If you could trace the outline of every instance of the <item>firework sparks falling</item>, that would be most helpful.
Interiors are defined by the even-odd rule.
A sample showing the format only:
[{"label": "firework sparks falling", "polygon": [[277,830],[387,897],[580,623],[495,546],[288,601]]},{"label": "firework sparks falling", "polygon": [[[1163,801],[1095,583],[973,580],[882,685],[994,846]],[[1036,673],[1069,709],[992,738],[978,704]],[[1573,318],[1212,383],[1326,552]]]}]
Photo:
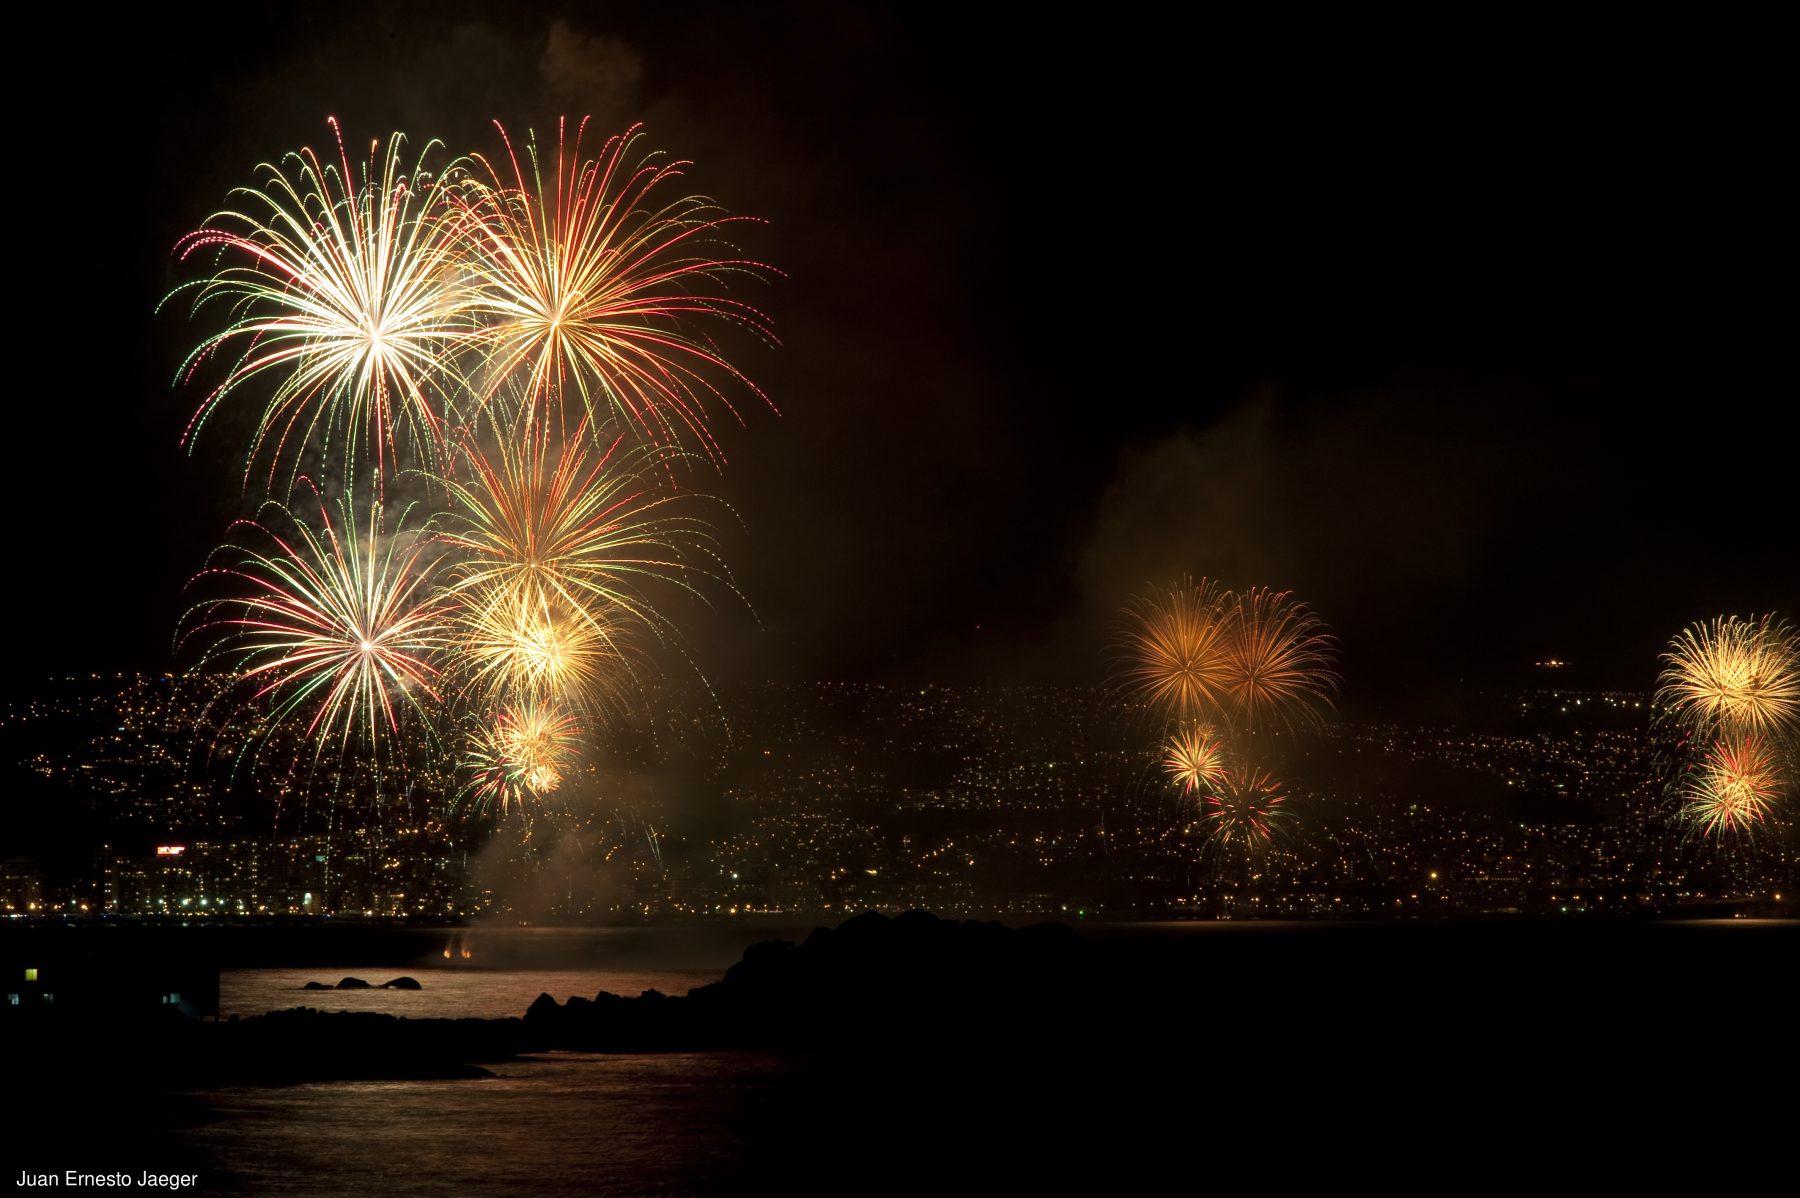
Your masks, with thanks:
[{"label": "firework sparks falling", "polygon": [[272,701],[275,724],[299,722],[318,755],[332,741],[346,749],[355,740],[374,746],[401,733],[401,713],[411,710],[430,727],[429,705],[438,701],[436,656],[448,643],[444,606],[432,580],[435,563],[427,540],[405,533],[405,511],[393,530],[384,530],[381,504],[372,504],[362,524],[349,497],[339,502],[340,521],[334,522],[323,500],[316,529],[279,503],[265,504],[295,530],[284,538],[258,522],[240,522],[240,529],[259,532],[275,546],[273,553],[231,543],[216,552],[243,555],[236,565],[210,567],[200,577],[223,577],[249,593],[191,608],[192,635],[218,634],[205,660],[231,660],[258,700]]},{"label": "firework sparks falling", "polygon": [[540,801],[558,788],[580,752],[580,727],[574,716],[556,704],[532,698],[501,709],[492,721],[475,734],[464,758],[472,777],[465,793],[469,801],[484,809],[496,809],[503,814],[530,801]]},{"label": "firework sparks falling", "polygon": [[1664,664],[1655,698],[1658,710],[1699,733],[1755,733],[1773,738],[1800,727],[1800,638],[1786,622],[1766,614],[1754,621],[1725,616],[1694,624],[1676,636],[1662,657]]},{"label": "firework sparks falling", "polygon": [[1223,779],[1225,772],[1222,743],[1211,726],[1193,725],[1180,731],[1170,738],[1166,746],[1163,767],[1166,773],[1188,795],[1199,790],[1209,790]]},{"label": "firework sparks falling", "polygon": [[1120,646],[1127,659],[1125,678],[1163,718],[1185,723],[1196,721],[1218,710],[1229,680],[1229,652],[1235,618],[1228,593],[1204,578],[1197,585],[1184,580],[1133,601],[1127,611],[1127,622]]},{"label": "firework sparks falling", "polygon": [[184,436],[190,443],[226,399],[251,381],[269,375],[275,382],[246,459],[246,479],[267,447],[272,480],[283,454],[297,455],[318,436],[324,451],[339,436],[353,467],[358,453],[372,451],[379,472],[404,438],[440,457],[446,440],[442,395],[453,394],[454,372],[449,351],[470,328],[463,297],[455,224],[438,216],[443,183],[424,164],[437,143],[428,143],[408,177],[403,166],[403,136],[390,137],[384,155],[375,142],[358,178],[333,120],[339,159],[334,163],[307,148],[288,155],[280,167],[264,164],[269,177],[261,189],[239,189],[243,209],[222,211],[177,247],[182,259],[215,250],[222,265],[211,276],[176,291],[193,290],[193,310],[223,304],[233,323],[201,342],[182,366],[183,378],[228,346],[243,346],[225,378],[206,396]]},{"label": "firework sparks falling", "polygon": [[1782,785],[1772,753],[1764,737],[1756,732],[1725,736],[1712,746],[1690,780],[1680,814],[1703,835],[1712,836],[1733,833],[1746,833],[1764,818],[1779,795]]},{"label": "firework sparks falling", "polygon": [[708,410],[716,404],[737,415],[719,379],[743,387],[767,403],[767,397],[721,355],[710,339],[692,330],[696,324],[725,322],[773,342],[766,318],[752,306],[722,294],[731,276],[762,279],[776,272],[762,263],[713,255],[727,226],[750,218],[730,217],[705,197],[661,198],[689,164],[637,153],[638,126],[608,140],[593,160],[581,157],[584,120],[571,135],[561,122],[553,161],[528,137],[523,161],[504,131],[504,166],[479,158],[492,184],[471,185],[464,200],[465,228],[480,279],[477,295],[486,378],[522,379],[534,405],[580,399],[581,417],[597,428],[611,416],[637,429],[646,442],[669,447],[691,438],[717,463],[723,457],[708,424]]},{"label": "firework sparks falling", "polygon": [[1270,721],[1319,723],[1321,707],[1329,708],[1337,680],[1332,668],[1336,640],[1326,631],[1324,623],[1303,603],[1292,600],[1289,593],[1254,587],[1235,598],[1236,617],[1233,621],[1223,671],[1223,690],[1236,721],[1247,731]]}]

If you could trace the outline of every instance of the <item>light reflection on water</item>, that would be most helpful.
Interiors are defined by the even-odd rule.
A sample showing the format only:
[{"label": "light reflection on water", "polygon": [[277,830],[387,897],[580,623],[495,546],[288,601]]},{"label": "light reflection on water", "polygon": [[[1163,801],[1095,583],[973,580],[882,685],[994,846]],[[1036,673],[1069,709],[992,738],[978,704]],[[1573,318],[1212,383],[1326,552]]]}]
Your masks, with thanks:
[{"label": "light reflection on water", "polygon": [[744,1177],[759,1122],[771,1113],[765,1100],[792,1064],[761,1053],[723,1052],[618,1056],[556,1053],[490,1066],[497,1077],[471,1081],[339,1082],[280,1088],[237,1087],[200,1094],[213,1116],[179,1136],[206,1159],[204,1191],[303,1196],[366,1193],[402,1198],[407,1195],[644,1194],[707,1192]]},{"label": "light reflection on water", "polygon": [[[301,1006],[330,1011],[373,1011],[414,1018],[501,1018],[522,1016],[531,1002],[544,992],[561,1002],[576,995],[591,999],[601,991],[634,997],[651,988],[669,995],[683,995],[693,988],[718,980],[725,970],[588,970],[448,969],[411,972],[423,988],[416,991],[379,989],[380,984],[398,975],[398,971],[351,967],[226,970],[220,977],[220,1016],[249,1016]],[[312,991],[301,989],[310,980],[333,986],[344,976],[356,976],[371,983],[372,989]]]},{"label": "light reflection on water", "polygon": [[[300,1006],[330,1011],[369,1011],[416,1018],[500,1018],[521,1016],[538,994],[547,993],[560,1001],[578,995],[590,999],[602,991],[633,997],[651,988],[675,997],[721,978],[749,944],[768,939],[804,940],[811,925],[747,924],[729,927],[515,928],[491,927],[445,930],[440,945],[421,958],[402,951],[378,964],[227,969],[220,976],[220,1016],[248,1016]],[[370,990],[303,990],[308,981],[332,987],[345,976],[371,982]],[[379,985],[401,975],[420,981],[421,991],[381,990]],[[396,938],[398,942],[416,947],[416,938]]]}]

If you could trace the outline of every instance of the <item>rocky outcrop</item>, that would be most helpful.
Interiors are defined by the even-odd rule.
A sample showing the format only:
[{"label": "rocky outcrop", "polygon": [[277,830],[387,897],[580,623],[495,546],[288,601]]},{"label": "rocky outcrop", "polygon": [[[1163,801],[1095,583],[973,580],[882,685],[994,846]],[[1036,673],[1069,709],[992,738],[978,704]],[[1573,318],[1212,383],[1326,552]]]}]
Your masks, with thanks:
[{"label": "rocky outcrop", "polygon": [[1063,924],[1043,924],[1016,930],[997,923],[945,921],[920,911],[894,918],[868,912],[832,929],[818,928],[804,942],[770,941],[751,946],[721,981],[675,999],[650,990],[633,1000],[606,993],[561,1004],[542,994],[524,1016],[531,1047],[596,1051],[662,1051],[727,1047],[814,1047],[1023,1040],[1073,1016],[1096,993],[1096,975],[1083,940]]},{"label": "rocky outcrop", "polygon": [[336,990],[360,990],[373,988],[416,991],[422,989],[421,983],[415,978],[408,976],[400,976],[383,983],[376,987],[364,979],[349,976],[342,978],[335,986],[310,980],[300,988],[307,991]]}]

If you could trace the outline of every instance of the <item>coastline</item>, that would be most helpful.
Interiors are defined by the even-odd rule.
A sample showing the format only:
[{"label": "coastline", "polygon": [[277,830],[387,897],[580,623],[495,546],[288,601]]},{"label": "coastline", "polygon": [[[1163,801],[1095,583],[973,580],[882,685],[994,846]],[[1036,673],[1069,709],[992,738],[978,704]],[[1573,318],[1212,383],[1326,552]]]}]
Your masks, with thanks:
[{"label": "coastline", "polygon": [[[1671,1011],[1721,995],[1780,994],[1790,945],[1800,949],[1800,921],[1345,925],[1326,923],[1208,926],[1039,924],[1017,929],[913,913],[894,918],[869,913],[804,938],[753,943],[720,980],[680,995],[544,994],[510,1018],[417,1018],[312,1006],[330,992],[309,992],[292,1008],[222,1021],[67,1003],[6,1018],[38,1071],[76,1079],[118,1079],[130,1089],[157,1092],[339,1080],[482,1078],[491,1064],[554,1051],[624,1054],[753,1050],[1007,1057],[1053,1042],[1070,1053],[1128,1044],[1150,1047],[1198,1013],[1233,1007],[1245,1021],[1285,1029],[1274,1049],[1285,1054],[1339,1047],[1344,1036],[1379,1042],[1401,1057],[1422,1057],[1471,1036],[1539,1052],[1578,1044],[1590,1054],[1614,1043],[1623,1057]],[[1249,1051],[1242,1045],[1209,1046],[1214,1055]]]}]

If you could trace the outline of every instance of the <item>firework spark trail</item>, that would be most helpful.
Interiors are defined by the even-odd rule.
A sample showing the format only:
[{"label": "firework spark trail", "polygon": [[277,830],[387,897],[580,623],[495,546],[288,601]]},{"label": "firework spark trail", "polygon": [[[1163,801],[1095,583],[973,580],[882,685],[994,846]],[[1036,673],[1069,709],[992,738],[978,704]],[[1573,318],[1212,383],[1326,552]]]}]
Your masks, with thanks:
[{"label": "firework spark trail", "polygon": [[[253,437],[245,467],[246,482],[267,445],[271,484],[285,453],[299,454],[318,437],[328,454],[333,436],[342,438],[351,475],[360,449],[372,450],[379,478],[404,437],[439,459],[447,443],[445,404],[458,385],[451,352],[471,330],[458,247],[457,221],[442,216],[442,176],[431,176],[424,163],[438,143],[427,143],[408,179],[401,165],[404,136],[395,133],[378,161],[379,143],[373,143],[358,186],[337,122],[331,121],[339,162],[330,164],[308,147],[287,156],[280,167],[263,164],[270,177],[262,188],[234,192],[252,201],[247,210],[222,210],[177,246],[181,259],[214,250],[224,264],[208,278],[177,288],[170,296],[193,290],[193,311],[222,303],[232,315],[227,328],[202,340],[182,365],[181,378],[191,377],[204,362],[233,344],[244,347],[225,377],[204,399],[183,436],[189,446],[227,398],[265,374],[276,380]],[[296,460],[288,478],[290,491],[301,464]]]},{"label": "firework spark trail", "polygon": [[484,326],[480,336],[486,376],[493,380],[523,379],[534,404],[561,404],[572,392],[581,402],[579,417],[596,429],[612,417],[634,427],[648,443],[672,447],[691,437],[716,464],[724,455],[708,424],[707,410],[715,403],[738,415],[727,394],[713,379],[721,376],[774,407],[762,391],[724,357],[709,338],[689,330],[698,322],[736,325],[773,344],[769,321],[757,308],[722,294],[730,277],[762,279],[779,273],[764,263],[712,254],[727,226],[754,218],[730,217],[707,198],[688,195],[664,202],[660,197],[690,164],[648,154],[632,162],[640,126],[608,140],[594,160],[580,155],[585,119],[572,136],[561,121],[549,185],[535,138],[525,142],[527,166],[498,122],[506,153],[502,166],[476,155],[490,181],[470,185],[462,202],[463,227],[480,280],[475,303]]},{"label": "firework spark trail", "polygon": [[214,553],[242,554],[236,565],[210,567],[199,576],[226,579],[246,592],[189,609],[190,636],[217,636],[202,662],[229,661],[253,692],[251,700],[273,702],[273,725],[299,723],[318,756],[334,740],[343,751],[357,740],[378,751],[386,740],[402,736],[401,714],[411,710],[428,730],[439,694],[436,658],[448,643],[444,603],[431,578],[437,562],[428,539],[407,535],[405,510],[393,530],[385,530],[381,504],[371,504],[363,527],[351,499],[340,500],[341,529],[321,498],[317,530],[279,502],[265,504],[295,530],[289,538],[256,521],[241,521],[235,528],[257,531],[274,545],[273,553],[230,542]]},{"label": "firework spark trail", "polygon": [[1673,638],[1665,654],[1654,703],[1659,713],[1705,736],[1753,732],[1775,739],[1800,729],[1800,637],[1788,623],[1766,614],[1755,621],[1723,616],[1694,624]]},{"label": "firework spark trail", "polygon": [[1780,793],[1782,784],[1769,744],[1759,732],[1728,734],[1714,743],[1692,775],[1685,790],[1681,816],[1703,835],[1710,836],[1749,832],[1766,817]]}]

